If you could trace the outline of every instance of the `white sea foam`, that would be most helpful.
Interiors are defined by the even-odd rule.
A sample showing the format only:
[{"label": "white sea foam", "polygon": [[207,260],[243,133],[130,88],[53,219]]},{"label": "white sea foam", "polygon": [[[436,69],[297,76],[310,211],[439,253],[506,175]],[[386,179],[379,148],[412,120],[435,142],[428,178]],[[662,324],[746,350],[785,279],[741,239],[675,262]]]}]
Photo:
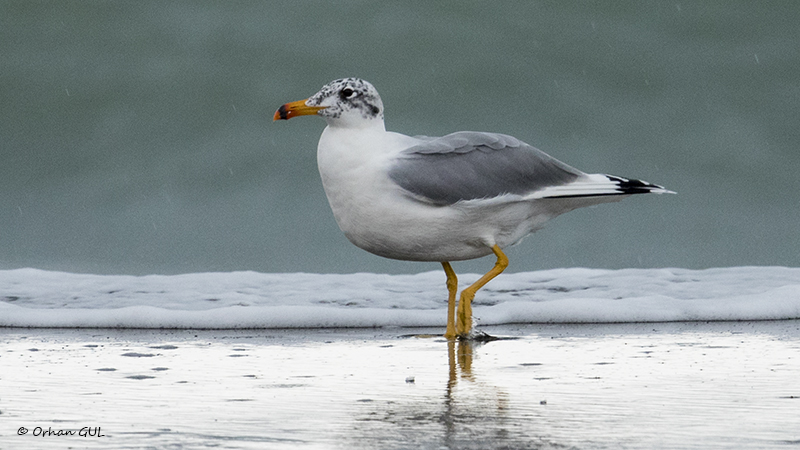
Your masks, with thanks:
[{"label": "white sea foam", "polygon": [[[39,327],[192,328],[285,328],[410,326],[444,326],[446,319],[446,291],[443,272],[429,272],[413,275],[387,275],[364,273],[347,275],[293,274],[265,274],[252,272],[204,273],[167,276],[155,275],[138,277],[76,274],[29,269],[0,271],[0,326]],[[534,272],[502,274],[478,293],[473,311],[478,324],[487,325],[532,322],[555,323],[580,322],[629,322],[800,319],[800,268],[770,267],[736,267],[704,270],[670,269],[628,269],[624,270],[560,269]],[[478,278],[476,274],[460,276],[462,287]]]}]

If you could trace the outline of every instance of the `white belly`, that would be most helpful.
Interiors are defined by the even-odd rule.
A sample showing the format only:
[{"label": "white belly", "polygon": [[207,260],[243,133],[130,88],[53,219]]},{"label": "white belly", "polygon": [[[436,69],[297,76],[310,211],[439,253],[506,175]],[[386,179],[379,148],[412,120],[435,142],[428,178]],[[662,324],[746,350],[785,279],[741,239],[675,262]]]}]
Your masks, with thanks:
[{"label": "white belly", "polygon": [[386,171],[375,168],[353,166],[349,169],[341,168],[334,172],[321,169],[323,184],[337,224],[351,242],[362,249],[387,258],[422,261],[451,261],[477,258],[491,254],[491,247],[496,244],[502,248],[512,244],[542,225],[550,216],[534,212],[530,203],[499,203],[493,206],[482,205],[478,210],[474,202],[463,202],[450,206],[437,206],[415,200],[388,178]]}]

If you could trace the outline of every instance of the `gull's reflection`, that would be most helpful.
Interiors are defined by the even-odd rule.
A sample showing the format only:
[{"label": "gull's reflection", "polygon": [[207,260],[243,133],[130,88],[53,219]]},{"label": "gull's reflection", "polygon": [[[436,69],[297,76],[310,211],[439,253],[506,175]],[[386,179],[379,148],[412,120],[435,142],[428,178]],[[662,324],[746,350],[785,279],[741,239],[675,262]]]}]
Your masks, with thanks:
[{"label": "gull's reflection", "polygon": [[484,343],[470,340],[451,340],[447,343],[449,372],[444,405],[441,419],[445,426],[444,445],[448,448],[465,448],[465,444],[469,444],[466,448],[476,445],[479,447],[503,442],[508,443],[509,435],[505,425],[508,406],[508,395],[497,387],[477,378],[472,371],[475,352]]},{"label": "gull's reflection", "polygon": [[449,340],[447,344],[448,351],[449,373],[449,377],[447,387],[447,399],[451,398],[453,389],[456,385],[459,377],[465,378],[470,381],[474,381],[472,373],[472,363],[474,351],[473,341],[465,340]]},{"label": "gull's reflection", "polygon": [[481,367],[480,350],[485,345],[502,345],[502,341],[494,342],[481,342],[466,340],[451,341],[439,341],[447,352],[447,367],[441,366],[447,373],[441,372],[442,390],[419,396],[412,395],[397,397],[381,402],[368,401],[356,420],[356,432],[351,436],[363,447],[369,447],[374,442],[375,448],[390,449],[394,448],[479,449],[504,448],[541,448],[542,441],[531,436],[530,423],[511,408],[510,395],[493,380],[491,371]]}]

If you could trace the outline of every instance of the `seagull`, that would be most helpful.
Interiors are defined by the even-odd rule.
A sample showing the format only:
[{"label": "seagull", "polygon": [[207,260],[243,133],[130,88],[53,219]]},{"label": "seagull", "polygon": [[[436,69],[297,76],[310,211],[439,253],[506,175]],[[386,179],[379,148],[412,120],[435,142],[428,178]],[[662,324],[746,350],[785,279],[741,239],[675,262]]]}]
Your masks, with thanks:
[{"label": "seagull", "polygon": [[[329,82],[310,98],[284,104],[274,114],[274,121],[307,115],[321,115],[327,123],[317,146],[317,160],[323,186],[337,224],[348,239],[358,247],[379,256],[400,260],[440,262],[445,272],[448,294],[446,339],[470,339],[472,324],[471,304],[477,291],[507,268],[508,260],[502,249],[513,245],[557,216],[580,207],[621,200],[631,194],[674,193],[665,188],[639,180],[601,174],[584,173],[511,136],[497,133],[462,131],[440,137],[410,136],[385,130],[383,101],[372,84],[359,78],[344,78]],[[479,258],[492,254],[497,258],[494,267],[461,292],[456,312],[457,276],[449,262]]]}]

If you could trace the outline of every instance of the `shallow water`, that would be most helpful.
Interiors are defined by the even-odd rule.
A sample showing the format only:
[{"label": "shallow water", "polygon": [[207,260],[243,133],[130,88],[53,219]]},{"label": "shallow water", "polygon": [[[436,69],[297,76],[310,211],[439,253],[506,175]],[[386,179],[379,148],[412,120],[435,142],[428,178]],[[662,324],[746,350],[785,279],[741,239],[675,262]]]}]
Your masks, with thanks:
[{"label": "shallow water", "polygon": [[[452,343],[436,337],[418,337],[411,334],[440,332],[435,329],[280,330],[206,331],[186,330],[2,329],[0,357],[0,448],[224,448],[228,449],[315,448],[569,448],[586,449],[609,448],[795,448],[800,446],[800,321],[768,322],[635,324],[617,325],[532,325],[483,328],[492,335],[514,338],[480,344]],[[102,436],[57,436],[58,430],[80,430],[83,426]],[[22,426],[28,434],[17,435]]]}]

